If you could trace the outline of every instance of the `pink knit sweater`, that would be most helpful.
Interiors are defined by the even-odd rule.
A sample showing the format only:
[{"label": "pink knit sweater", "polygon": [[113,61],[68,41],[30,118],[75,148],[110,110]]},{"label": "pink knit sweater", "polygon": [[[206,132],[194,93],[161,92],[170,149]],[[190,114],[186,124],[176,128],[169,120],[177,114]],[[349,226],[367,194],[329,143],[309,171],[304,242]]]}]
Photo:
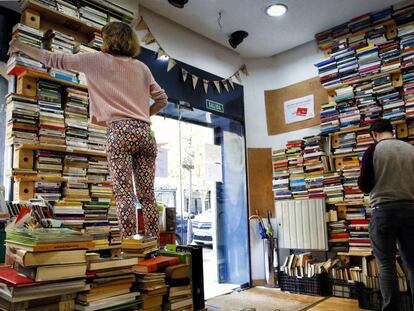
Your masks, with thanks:
[{"label": "pink knit sweater", "polygon": [[70,55],[42,50],[41,55],[41,62],[47,66],[60,69],[80,71],[85,73],[87,79],[90,101],[90,115],[97,123],[106,123],[118,119],[129,118],[141,120],[150,124],[149,105],[148,101],[150,97],[156,102],[167,104],[167,96],[165,92],[155,81],[148,67],[143,63],[135,59],[127,57],[118,57],[101,52]]}]

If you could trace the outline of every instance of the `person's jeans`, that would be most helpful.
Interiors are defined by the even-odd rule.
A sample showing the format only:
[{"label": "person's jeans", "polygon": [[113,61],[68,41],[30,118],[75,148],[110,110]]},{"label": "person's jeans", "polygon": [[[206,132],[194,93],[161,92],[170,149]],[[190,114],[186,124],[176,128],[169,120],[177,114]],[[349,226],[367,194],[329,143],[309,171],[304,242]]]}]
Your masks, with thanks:
[{"label": "person's jeans", "polygon": [[395,203],[380,207],[374,210],[371,218],[369,230],[373,251],[378,263],[380,272],[379,280],[383,303],[382,311],[396,311],[400,310],[400,294],[395,262],[396,258],[396,244],[397,244],[405,266],[407,268],[412,296],[414,297],[414,238],[413,234],[414,218],[414,205],[400,204]]}]

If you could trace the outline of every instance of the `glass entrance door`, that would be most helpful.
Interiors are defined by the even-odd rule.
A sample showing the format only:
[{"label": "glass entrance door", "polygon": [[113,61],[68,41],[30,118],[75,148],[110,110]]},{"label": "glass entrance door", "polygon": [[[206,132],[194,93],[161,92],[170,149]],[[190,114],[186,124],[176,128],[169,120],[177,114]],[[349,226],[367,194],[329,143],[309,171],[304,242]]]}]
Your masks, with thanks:
[{"label": "glass entrance door", "polygon": [[159,147],[155,188],[158,202],[176,210],[177,240],[178,244],[198,244],[203,246],[205,291],[206,298],[223,294],[249,281],[246,177],[244,131],[242,124],[236,121],[192,108],[184,103],[175,104],[170,103],[164,110],[162,115],[153,117],[153,128]]}]

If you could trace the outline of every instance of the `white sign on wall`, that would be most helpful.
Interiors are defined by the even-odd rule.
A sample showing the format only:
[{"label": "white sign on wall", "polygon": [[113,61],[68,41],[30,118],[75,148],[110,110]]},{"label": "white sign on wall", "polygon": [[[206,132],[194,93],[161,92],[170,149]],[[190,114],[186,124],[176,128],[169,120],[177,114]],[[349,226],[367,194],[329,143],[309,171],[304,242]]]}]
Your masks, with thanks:
[{"label": "white sign on wall", "polygon": [[285,124],[288,124],[314,118],[315,117],[314,106],[314,94],[302,97],[286,101],[285,100],[284,104]]}]

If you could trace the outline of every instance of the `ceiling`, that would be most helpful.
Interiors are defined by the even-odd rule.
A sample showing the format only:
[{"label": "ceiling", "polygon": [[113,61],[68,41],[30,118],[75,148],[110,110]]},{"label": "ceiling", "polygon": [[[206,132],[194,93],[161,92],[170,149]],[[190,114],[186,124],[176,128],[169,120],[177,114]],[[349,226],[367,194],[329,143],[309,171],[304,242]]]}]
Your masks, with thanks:
[{"label": "ceiling", "polygon": [[[235,49],[242,57],[255,58],[271,56],[313,40],[315,34],[319,32],[340,24],[365,13],[376,11],[387,7],[399,1],[397,0],[189,0],[183,9],[176,8],[169,4],[167,0],[140,0],[140,5],[204,36],[231,49],[227,41],[230,34],[237,30],[246,30],[250,35]],[[282,17],[270,17],[265,14],[265,8],[271,3],[285,3],[290,10]],[[218,22],[219,12],[222,12],[221,22],[222,30]]]}]

